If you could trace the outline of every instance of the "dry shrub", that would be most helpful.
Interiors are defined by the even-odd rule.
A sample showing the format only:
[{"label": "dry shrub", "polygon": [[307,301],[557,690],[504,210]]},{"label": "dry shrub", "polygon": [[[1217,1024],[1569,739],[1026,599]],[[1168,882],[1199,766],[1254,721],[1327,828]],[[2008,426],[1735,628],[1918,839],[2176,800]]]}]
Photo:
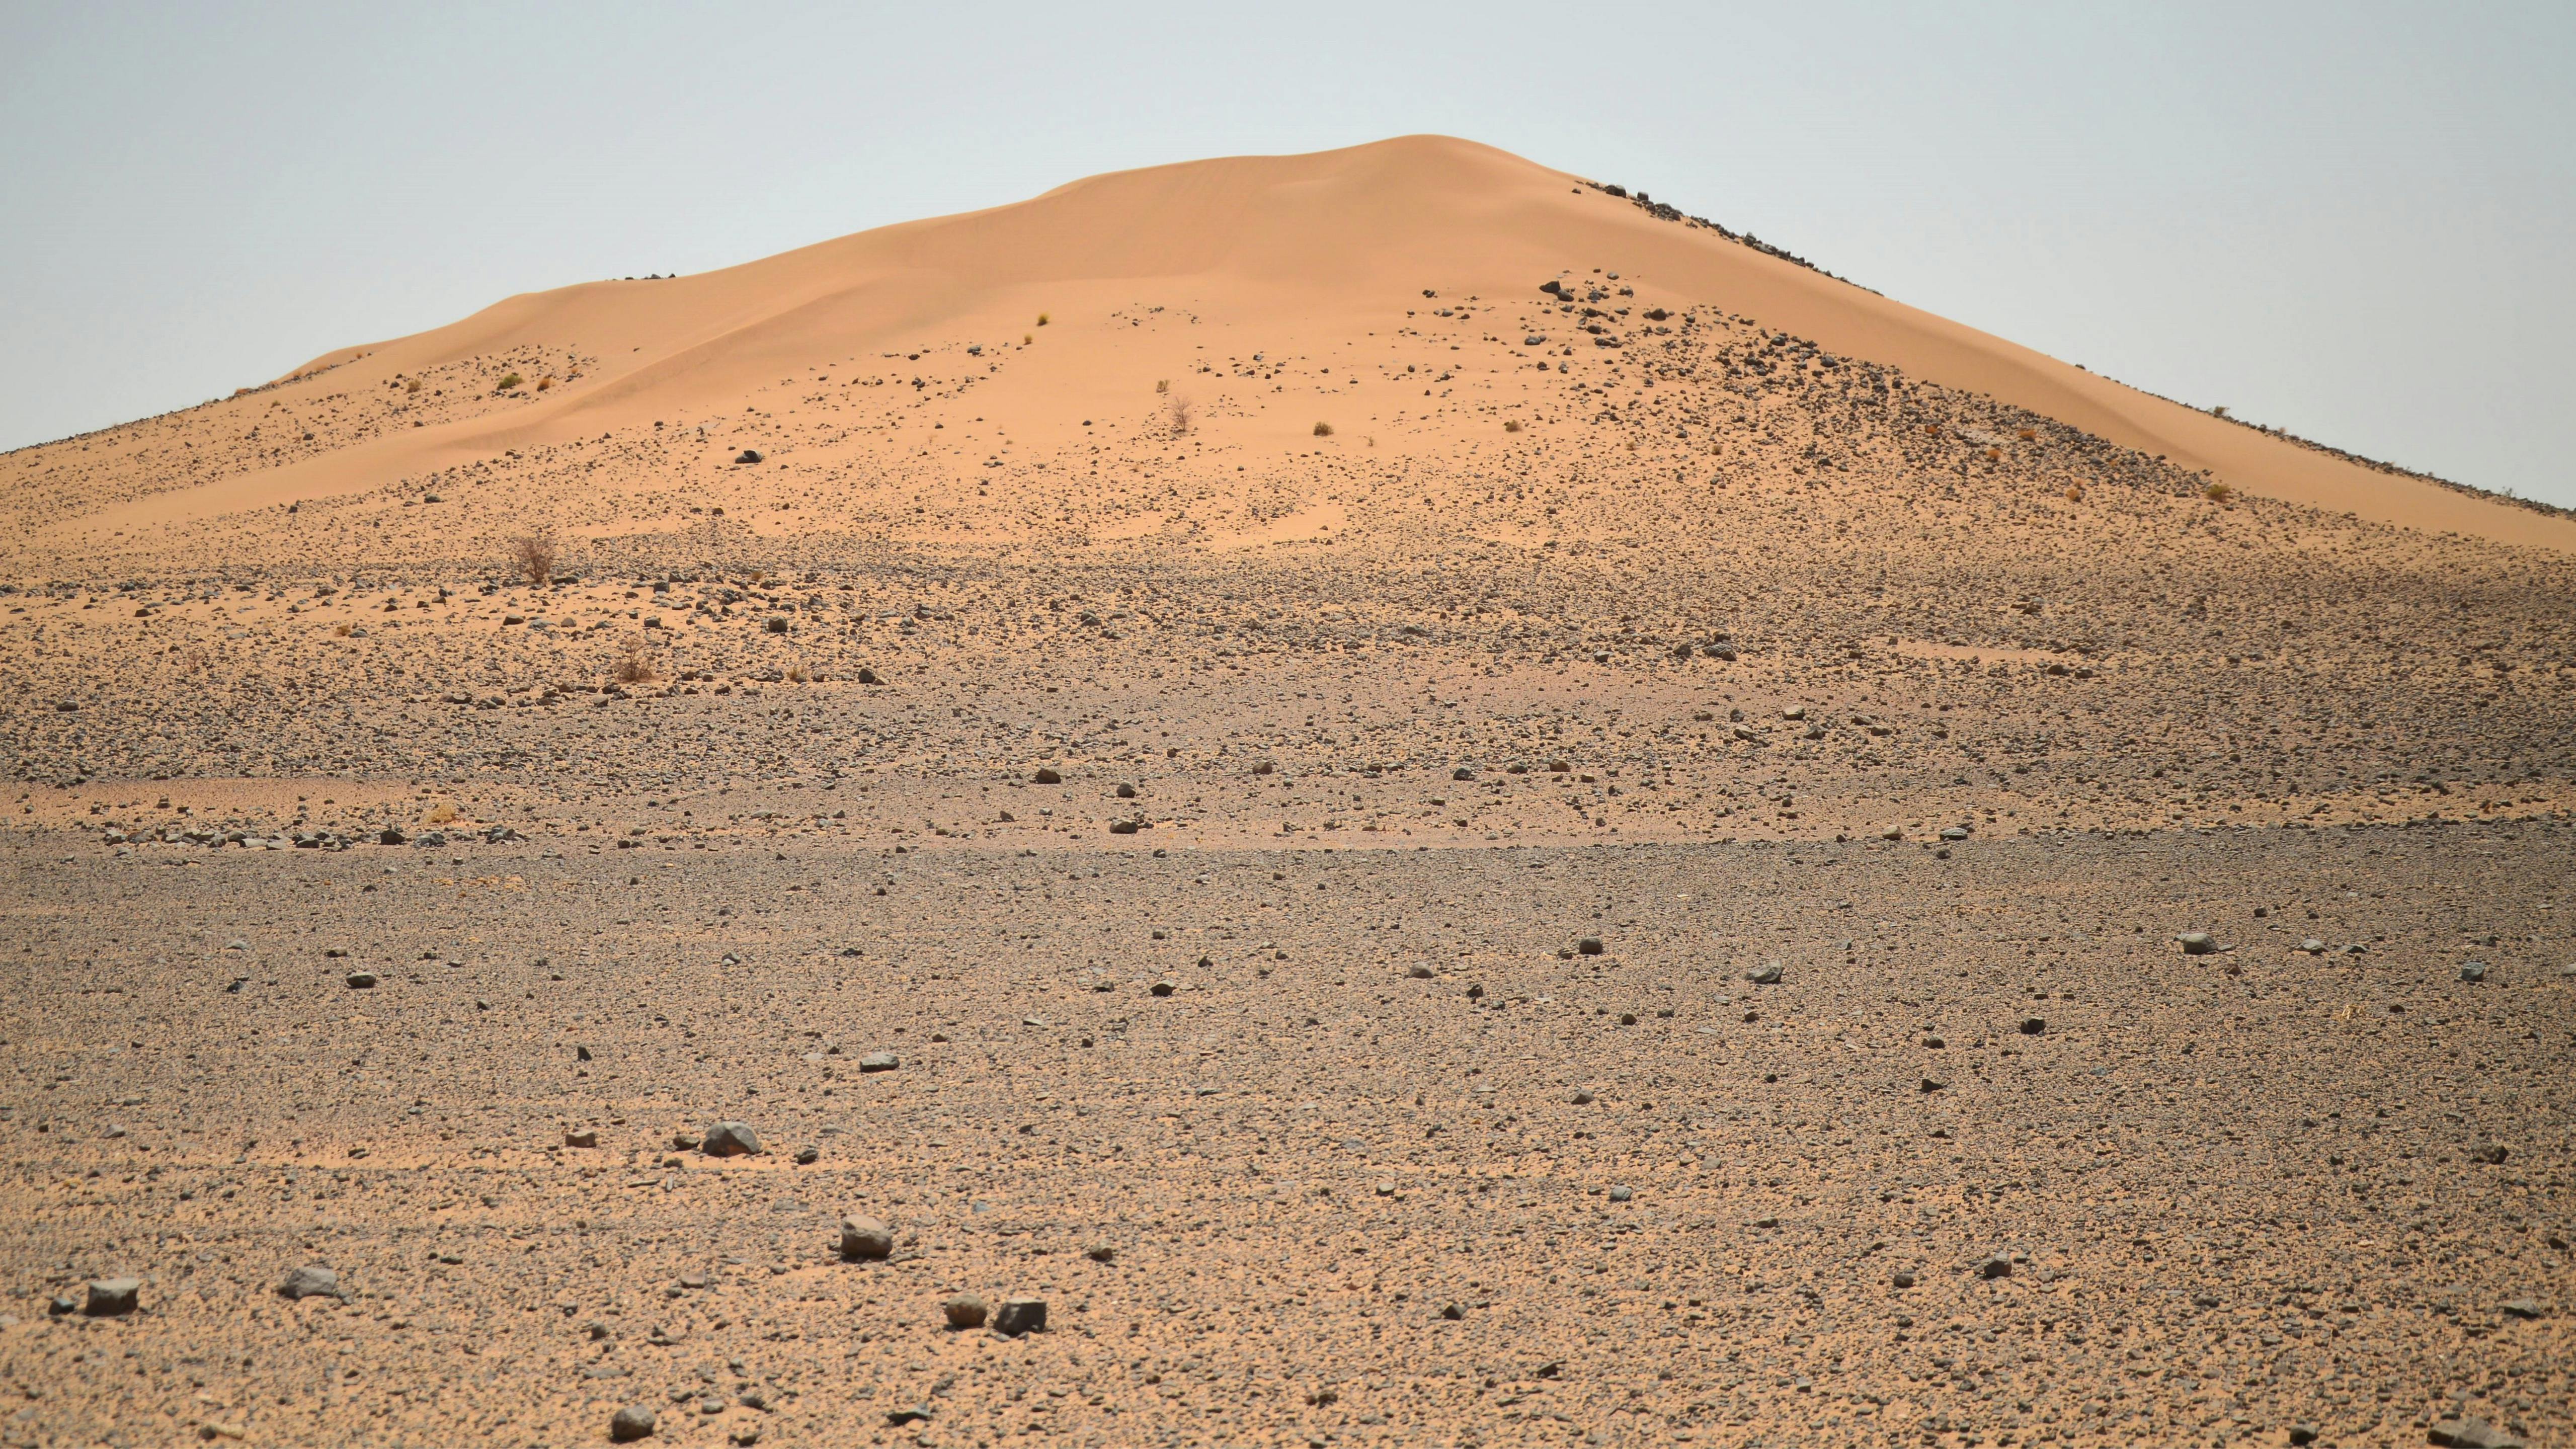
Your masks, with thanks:
[{"label": "dry shrub", "polygon": [[551,582],[559,555],[558,545],[550,536],[542,533],[519,535],[511,541],[511,558],[514,565],[527,583],[533,586],[542,586]]},{"label": "dry shrub", "polygon": [[789,668],[786,672],[786,678],[791,682],[801,684],[809,682],[810,676],[808,671],[803,665],[797,665]]},{"label": "dry shrub", "polygon": [[536,391],[541,392],[549,390],[556,384],[556,379],[551,376],[541,377],[536,386]]},{"label": "dry shrub", "polygon": [[423,390],[423,382],[416,377],[408,381],[405,390],[407,394],[416,394]]},{"label": "dry shrub", "polygon": [[2032,441],[2037,439],[2036,429],[2031,427],[2023,427],[2017,430],[2017,436],[2024,441]]},{"label": "dry shrub", "polygon": [[2066,500],[2073,503],[2079,503],[2083,501],[2085,495],[2080,485],[2070,484],[2065,491]]},{"label": "dry shrub", "polygon": [[1317,437],[1328,437],[1333,435],[1334,430],[1330,422],[1318,421],[1313,425],[1312,434]]},{"label": "dry shrub", "polygon": [[1024,345],[1033,344],[1034,340],[1034,333],[1024,333],[1023,338]]},{"label": "dry shrub", "polygon": [[1985,459],[1990,462],[1997,462],[2001,460],[2002,455],[1999,448],[1989,446],[1984,453]]},{"label": "dry shrub", "polygon": [[654,681],[658,676],[645,639],[640,633],[630,633],[620,640],[618,657],[613,662],[609,673],[619,684],[636,684]]},{"label": "dry shrub", "polygon": [[458,813],[452,803],[442,801],[424,814],[420,822],[425,825],[442,825],[451,823],[458,818]]},{"label": "dry shrub", "polygon": [[1510,420],[1505,423],[1504,428],[1507,433],[1520,433],[1523,429],[1523,424],[1518,420]]},{"label": "dry shrub", "polygon": [[1170,390],[1170,381],[1167,379],[1157,380],[1154,391],[1158,394],[1168,394]]},{"label": "dry shrub", "polygon": [[1174,394],[1169,399],[1167,408],[1172,434],[1176,437],[1185,436],[1190,430],[1194,410],[1191,400],[1185,395]]},{"label": "dry shrub", "polygon": [[1042,312],[1036,316],[1035,326],[1043,327],[1050,324],[1050,317],[1048,313]]},{"label": "dry shrub", "polygon": [[505,374],[495,385],[495,392],[504,392],[521,386],[523,382],[522,375],[514,370]]},{"label": "dry shrub", "polygon": [[2232,488],[2225,483],[2213,481],[2204,487],[2203,494],[2210,501],[2221,504],[2229,503],[2234,496]]}]

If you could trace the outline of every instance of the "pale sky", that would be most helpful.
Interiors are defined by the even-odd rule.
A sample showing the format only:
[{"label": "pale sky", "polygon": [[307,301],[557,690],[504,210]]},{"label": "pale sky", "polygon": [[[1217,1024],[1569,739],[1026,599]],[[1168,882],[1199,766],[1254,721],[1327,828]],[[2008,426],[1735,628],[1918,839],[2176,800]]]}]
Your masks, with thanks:
[{"label": "pale sky", "polygon": [[2471,484],[2575,506],[2576,5],[2520,5],[1190,5],[69,5],[0,1],[0,447],[16,447],[203,401],[341,346],[435,327],[510,294],[606,276],[711,269],[879,224],[1003,203],[1100,171],[1217,155],[1310,151],[1418,131],[1455,134],[1632,188],[1780,244],[1883,293],[2147,389]]}]

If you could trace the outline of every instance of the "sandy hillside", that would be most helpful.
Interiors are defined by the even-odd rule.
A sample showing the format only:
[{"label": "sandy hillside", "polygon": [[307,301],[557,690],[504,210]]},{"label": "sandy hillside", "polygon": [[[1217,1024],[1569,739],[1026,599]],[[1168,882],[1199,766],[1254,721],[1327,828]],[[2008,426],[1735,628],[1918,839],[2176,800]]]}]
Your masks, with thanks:
[{"label": "sandy hillside", "polygon": [[[19,968],[0,979],[0,1379],[0,1444],[606,1442],[615,1416],[684,1443],[1984,1444],[2570,1442],[2576,942],[2564,917],[2576,805],[2576,523],[2199,414],[1881,297],[1653,202],[1458,140],[1409,138],[1315,156],[1224,159],[1093,178],[1007,208],[880,229],[703,276],[605,281],[513,298],[439,331],[347,349],[220,402],[0,457],[0,733],[13,786],[0,894]],[[1044,1328],[1000,1333],[1007,1297],[1044,1300]],[[998,1316],[951,1330],[942,1303],[966,1292]]]}]

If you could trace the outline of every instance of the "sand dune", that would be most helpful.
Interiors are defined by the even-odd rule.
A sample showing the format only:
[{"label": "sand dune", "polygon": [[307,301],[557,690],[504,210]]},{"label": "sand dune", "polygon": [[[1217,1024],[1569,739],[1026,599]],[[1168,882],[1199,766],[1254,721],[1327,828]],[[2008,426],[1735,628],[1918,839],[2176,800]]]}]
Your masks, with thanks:
[{"label": "sand dune", "polygon": [[[355,490],[520,448],[738,410],[783,375],[981,344],[997,357],[1047,312],[1057,319],[1033,361],[1000,382],[1024,445],[1063,442],[1147,379],[1185,374],[1218,336],[1244,350],[1315,357],[1400,324],[1401,303],[1465,297],[1527,303],[1546,278],[1616,274],[1637,289],[1638,306],[1713,307],[1952,389],[1989,395],[2253,493],[2412,528],[2564,550],[2576,549],[2576,522],[2355,464],[2164,400],[1687,225],[1495,149],[1443,137],[1410,137],[1309,156],[1224,158],[1093,177],[1012,206],[878,229],[713,273],[667,280],[600,282],[511,298],[443,329],[325,354],[272,389],[285,397],[365,388],[494,355],[536,353],[571,379],[531,404],[390,433],[366,444],[157,497],[89,521],[115,530]],[[1142,336],[1098,314],[1127,304],[1185,310],[1203,326]],[[1457,442],[1451,431],[1415,429],[1378,446],[1445,451]],[[1496,396],[1538,391],[1547,380],[1505,375]],[[274,397],[222,405],[246,415]]]}]

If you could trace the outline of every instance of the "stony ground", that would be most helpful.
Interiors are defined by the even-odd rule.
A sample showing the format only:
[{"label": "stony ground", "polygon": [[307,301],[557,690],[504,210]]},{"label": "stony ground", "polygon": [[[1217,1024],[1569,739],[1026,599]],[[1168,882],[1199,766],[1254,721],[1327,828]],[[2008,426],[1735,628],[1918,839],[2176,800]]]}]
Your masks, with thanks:
[{"label": "stony ground", "polygon": [[[11,783],[0,839],[0,1283],[0,1445],[604,1443],[618,1409],[653,1410],[655,1440],[700,1443],[2068,1445],[2570,1443],[2576,935],[2563,920],[2576,824],[2576,563],[2253,498],[2061,426],[1601,275],[1576,301],[1389,296],[1349,334],[1297,342],[1154,305],[1115,314],[1121,394],[1030,386],[1064,333],[767,363],[751,395],[293,499],[259,492],[276,468],[474,419],[546,414],[596,361],[561,350],[346,368],[0,461],[0,771]],[[1015,1338],[943,1326],[953,1294],[1044,1299],[1047,1327]],[[890,1225],[890,1260],[838,1260],[845,1214]],[[687,1146],[730,1121],[763,1149],[734,1157]]]},{"label": "stony ground", "polygon": [[[2269,1443],[2304,1425],[2332,1444],[2408,1444],[2463,1411],[2543,1443],[2568,1443],[2575,988],[2564,899],[2576,833],[2555,822],[1998,840],[1402,850],[869,848],[809,838],[757,850],[200,851],[21,836],[6,851],[20,961],[1,1003],[12,1150],[0,1247],[16,1309],[0,1338],[10,1444],[167,1444],[195,1432],[277,1443],[585,1443],[637,1403],[677,1442],[1164,1443]],[[945,1297],[1043,1296],[1049,1328],[1017,1339],[943,1328]],[[117,1275],[141,1280],[133,1315],[48,1314],[47,1299]],[[846,1213],[881,1217],[899,1240],[890,1262],[837,1261]],[[672,1144],[727,1119],[755,1129],[760,1155],[714,1159]],[[331,1267],[343,1296],[285,1300],[274,1289],[302,1265]],[[2178,931],[2212,931],[2226,951],[2181,955]]]}]

